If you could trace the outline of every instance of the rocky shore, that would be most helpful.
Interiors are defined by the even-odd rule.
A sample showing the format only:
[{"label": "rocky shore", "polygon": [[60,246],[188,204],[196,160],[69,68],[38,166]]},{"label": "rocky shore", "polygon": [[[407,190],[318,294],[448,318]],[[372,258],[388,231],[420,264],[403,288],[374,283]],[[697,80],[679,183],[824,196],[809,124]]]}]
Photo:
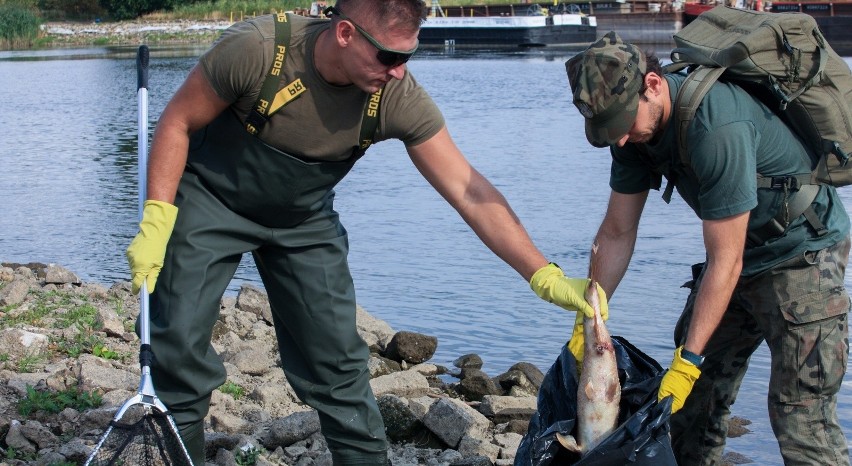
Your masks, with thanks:
[{"label": "rocky shore", "polygon": [[[72,272],[58,265],[4,263],[0,265],[0,466],[63,466],[84,463],[121,405],[139,390],[140,370],[138,360],[139,340],[134,330],[139,305],[127,282],[117,282],[109,286],[83,282]],[[371,381],[391,443],[390,459],[394,466],[510,466],[536,407],[537,394],[545,375],[532,364],[520,362],[495,378],[481,371],[482,359],[475,354],[460,355],[449,369],[429,362],[439,343],[434,336],[396,330],[359,307],[357,311],[358,332],[372,350],[369,365]],[[264,291],[244,284],[236,297],[224,297],[212,340],[227,369],[227,382],[213,392],[210,412],[205,421],[207,464],[223,466],[244,465],[332,465],[316,412],[298,400],[281,369],[268,300]],[[729,429],[729,438],[747,433],[749,421],[733,417]],[[724,465],[752,462],[744,456],[730,451],[724,456]]]},{"label": "rocky shore", "polygon": [[[3,264],[0,268],[0,459],[0,466],[83,464],[119,407],[137,391],[140,377],[138,358],[139,340],[133,330],[139,307],[127,281],[107,286],[81,282],[74,273],[60,266],[39,264]],[[533,365],[521,362],[494,378],[481,371],[482,360],[474,354],[460,356],[451,370],[428,362],[437,347],[436,337],[392,329],[389,325],[358,308],[358,332],[369,345],[372,353],[369,365],[372,389],[377,397],[392,445],[391,458],[393,465],[510,465],[526,428],[544,374]],[[207,462],[214,465],[332,465],[315,411],[298,401],[280,368],[267,296],[261,290],[245,284],[236,297],[224,297],[212,341],[227,367],[228,381],[213,393],[211,410],[206,420]]]},{"label": "rocky shore", "polygon": [[173,45],[178,44],[197,44],[212,43],[224,29],[233,24],[231,20],[209,20],[205,21],[191,20],[139,20],[135,21],[108,22],[45,22],[41,27],[42,34],[47,38],[46,44],[52,46],[120,45],[155,44]]}]

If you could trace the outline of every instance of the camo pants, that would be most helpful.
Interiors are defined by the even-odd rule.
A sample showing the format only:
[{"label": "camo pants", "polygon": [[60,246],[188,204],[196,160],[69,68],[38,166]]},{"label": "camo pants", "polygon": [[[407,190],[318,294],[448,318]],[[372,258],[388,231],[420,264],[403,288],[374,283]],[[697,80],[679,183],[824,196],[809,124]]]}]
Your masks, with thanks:
[{"label": "camo pants", "polygon": [[[847,320],[851,301],[844,285],[844,277],[851,241],[847,239],[820,251],[807,252],[757,276],[742,278],[737,285],[722,321],[706,347],[702,372],[683,408],[671,418],[673,446],[679,465],[719,465],[724,448],[730,411],[753,353],[765,339],[771,353],[771,372],[768,391],[769,418],[786,465],[850,465],[850,460],[845,436],[839,424],[836,409],[837,395],[846,370],[849,348]],[[686,285],[693,288],[675,331],[675,345],[684,344],[696,296],[703,274],[703,263],[693,267],[694,280]]]}]

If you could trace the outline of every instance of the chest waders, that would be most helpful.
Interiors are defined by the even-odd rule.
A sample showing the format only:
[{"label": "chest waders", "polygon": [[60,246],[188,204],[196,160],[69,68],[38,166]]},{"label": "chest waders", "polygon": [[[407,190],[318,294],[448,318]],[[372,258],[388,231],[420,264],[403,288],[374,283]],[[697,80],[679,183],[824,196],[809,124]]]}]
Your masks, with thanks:
[{"label": "chest waders", "polygon": [[[301,400],[316,409],[335,464],[385,464],[387,444],[381,417],[369,384],[368,348],[356,332],[354,287],[347,262],[348,238],[333,209],[334,187],[349,171],[372,141],[379,116],[365,109],[360,142],[353,145],[351,156],[343,162],[311,161],[277,150],[256,137],[268,117],[288,102],[276,107],[263,102],[275,102],[280,77],[272,72],[284,64],[283,55],[274,62],[255,108],[272,109],[259,119],[251,116],[243,123],[229,110],[192,136],[186,169],[180,183],[176,203],[180,209],[156,289],[152,297],[151,336],[157,359],[152,366],[157,393],[172,412],[183,437],[194,437],[193,462],[203,465],[204,439],[196,434],[209,409],[210,393],[226,381],[226,368],[210,343],[223,295],[244,253],[251,252],[269,297],[281,361],[287,380]],[[276,50],[284,52],[289,43],[286,15],[276,15]],[[254,360],[276,360],[270,348],[247,349]]]}]

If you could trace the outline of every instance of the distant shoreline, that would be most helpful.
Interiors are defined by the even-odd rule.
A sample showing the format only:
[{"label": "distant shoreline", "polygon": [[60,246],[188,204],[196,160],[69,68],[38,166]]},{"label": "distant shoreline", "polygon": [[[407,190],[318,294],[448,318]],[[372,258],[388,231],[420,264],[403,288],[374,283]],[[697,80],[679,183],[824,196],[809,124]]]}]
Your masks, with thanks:
[{"label": "distant shoreline", "polygon": [[101,23],[97,22],[48,22],[41,25],[41,32],[50,39],[45,46],[46,48],[72,46],[148,44],[174,45],[179,44],[211,44],[223,31],[234,23],[230,21],[181,20],[155,21],[134,20],[130,21]]}]

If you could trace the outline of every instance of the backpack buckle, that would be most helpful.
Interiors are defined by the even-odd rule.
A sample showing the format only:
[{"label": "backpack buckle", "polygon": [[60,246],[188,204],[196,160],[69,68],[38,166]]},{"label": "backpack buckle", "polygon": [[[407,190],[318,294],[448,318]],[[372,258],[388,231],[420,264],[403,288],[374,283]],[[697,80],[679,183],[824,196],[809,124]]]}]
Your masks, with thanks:
[{"label": "backpack buckle", "polygon": [[782,189],[786,191],[793,190],[797,190],[799,187],[799,183],[797,177],[783,176],[781,177],[772,177],[770,187],[772,189]]}]

